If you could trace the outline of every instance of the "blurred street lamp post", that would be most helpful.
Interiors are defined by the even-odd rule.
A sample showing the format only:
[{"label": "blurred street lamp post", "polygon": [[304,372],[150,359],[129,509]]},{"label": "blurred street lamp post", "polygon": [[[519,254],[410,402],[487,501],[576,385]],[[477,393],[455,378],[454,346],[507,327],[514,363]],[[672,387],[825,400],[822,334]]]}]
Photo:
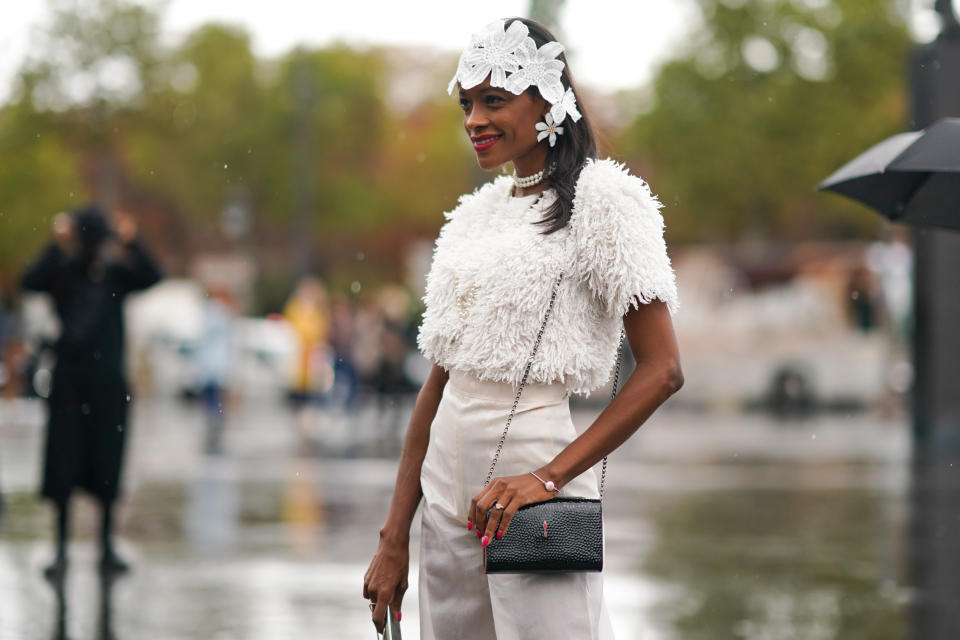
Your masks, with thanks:
[{"label": "blurred street lamp post", "polygon": [[[914,452],[911,495],[910,546],[911,582],[917,589],[912,611],[911,638],[933,640],[960,637],[960,490],[960,233],[918,227],[914,232],[915,261],[914,352],[915,379],[912,414]],[[935,42],[915,48],[910,65],[913,120],[911,129],[922,129],[941,117],[960,116],[960,28],[951,0],[936,0],[935,6],[943,21],[943,28]],[[959,213],[960,203],[943,203]]]}]

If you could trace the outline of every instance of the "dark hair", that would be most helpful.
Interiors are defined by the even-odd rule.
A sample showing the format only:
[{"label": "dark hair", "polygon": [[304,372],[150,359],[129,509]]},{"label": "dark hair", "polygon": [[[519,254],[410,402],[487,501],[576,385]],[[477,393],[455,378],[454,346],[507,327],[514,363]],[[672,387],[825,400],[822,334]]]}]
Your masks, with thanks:
[{"label": "dark hair", "polygon": [[73,211],[72,216],[76,235],[79,247],[79,258],[81,262],[88,263],[95,259],[101,246],[111,235],[112,231],[107,221],[104,209],[99,204],[88,204]]},{"label": "dark hair", "polygon": [[[557,197],[553,204],[548,208],[543,219],[538,222],[545,227],[544,236],[566,227],[571,217],[576,184],[587,159],[595,158],[597,154],[595,136],[588,116],[572,78],[565,55],[561,53],[557,59],[565,63],[560,79],[564,86],[573,90],[582,118],[575,122],[569,117],[562,122],[564,133],[557,137],[556,145],[547,149],[546,166],[552,168],[549,177],[550,185],[555,191]],[[533,20],[525,18],[511,18],[506,21],[506,27],[518,20],[528,27],[529,34],[538,48],[548,42],[558,40],[549,30],[541,24]],[[534,86],[527,89],[539,95],[539,90]]]}]

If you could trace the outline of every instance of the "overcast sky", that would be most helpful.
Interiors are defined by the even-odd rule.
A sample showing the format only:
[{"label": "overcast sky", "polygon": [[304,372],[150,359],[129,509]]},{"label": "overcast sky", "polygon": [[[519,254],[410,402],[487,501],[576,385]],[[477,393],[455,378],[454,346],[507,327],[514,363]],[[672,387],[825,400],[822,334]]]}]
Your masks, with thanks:
[{"label": "overcast sky", "polygon": [[[281,55],[297,43],[321,45],[337,40],[366,44],[395,44],[433,47],[453,51],[462,50],[471,32],[493,19],[525,13],[528,0],[490,0],[470,3],[447,0],[260,0],[167,0],[164,29],[172,44],[196,26],[213,20],[241,25],[251,32],[256,53],[263,56]],[[634,87],[648,82],[657,63],[668,57],[696,17],[692,0],[568,0],[561,20],[572,69],[580,82],[605,91]],[[29,49],[31,31],[43,22],[47,9],[45,0],[0,0],[0,102],[9,96],[11,80]],[[934,0],[910,0],[916,7],[912,26],[917,39],[926,40],[936,31],[937,21],[929,8]],[[81,4],[95,0],[75,0]],[[820,0],[796,0],[816,3]]]}]

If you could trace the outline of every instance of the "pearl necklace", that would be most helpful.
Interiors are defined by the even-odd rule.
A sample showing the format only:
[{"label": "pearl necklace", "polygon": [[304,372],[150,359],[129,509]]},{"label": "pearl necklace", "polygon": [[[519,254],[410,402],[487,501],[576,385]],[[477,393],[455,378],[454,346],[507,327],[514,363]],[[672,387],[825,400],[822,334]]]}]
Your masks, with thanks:
[{"label": "pearl necklace", "polygon": [[545,170],[541,170],[527,177],[519,177],[514,170],[513,177],[513,182],[516,187],[521,188],[526,188],[534,186],[542,182],[548,174],[547,174]]}]

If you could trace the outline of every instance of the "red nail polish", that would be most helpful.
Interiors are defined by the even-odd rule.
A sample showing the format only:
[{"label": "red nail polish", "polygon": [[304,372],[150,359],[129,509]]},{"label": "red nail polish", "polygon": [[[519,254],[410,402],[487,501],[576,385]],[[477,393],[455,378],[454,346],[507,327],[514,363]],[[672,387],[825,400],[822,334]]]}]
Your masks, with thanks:
[{"label": "red nail polish", "polygon": [[397,611],[396,617],[398,622],[400,622],[401,621],[402,613],[399,611]]},{"label": "red nail polish", "polygon": [[496,539],[499,540],[502,538],[503,534],[504,533],[500,530],[499,529],[496,533]]},{"label": "red nail polish", "polygon": [[473,522],[468,520],[467,527],[468,531],[473,529]]},{"label": "red nail polish", "polygon": [[481,538],[482,535],[479,529],[479,527],[476,531],[476,536],[477,534],[478,539]]},{"label": "red nail polish", "polygon": [[484,549],[489,543],[489,537],[484,535],[481,541],[481,545]]}]

